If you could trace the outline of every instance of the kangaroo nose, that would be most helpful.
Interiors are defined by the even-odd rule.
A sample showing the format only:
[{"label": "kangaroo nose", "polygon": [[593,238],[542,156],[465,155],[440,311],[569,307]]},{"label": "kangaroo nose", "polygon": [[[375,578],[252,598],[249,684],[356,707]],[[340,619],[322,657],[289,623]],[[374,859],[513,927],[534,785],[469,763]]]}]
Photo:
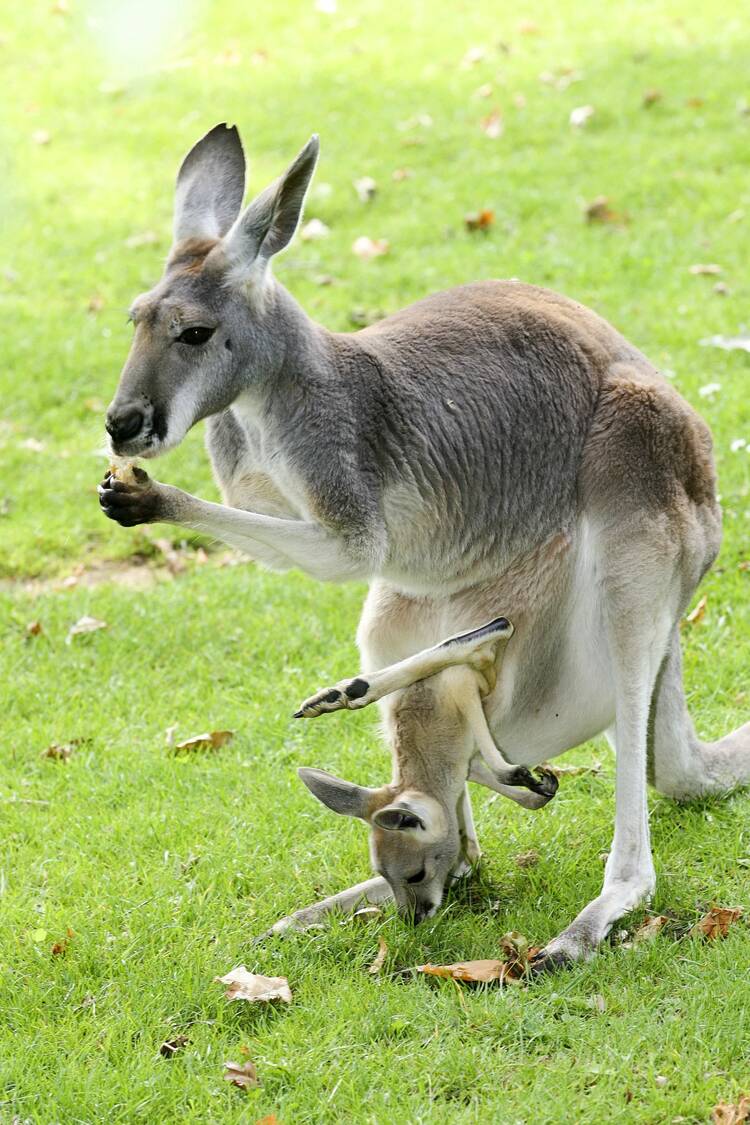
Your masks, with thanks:
[{"label": "kangaroo nose", "polygon": [[144,413],[140,408],[133,406],[124,409],[116,414],[108,413],[105,424],[107,431],[116,444],[128,441],[134,437],[141,431],[144,421]]}]

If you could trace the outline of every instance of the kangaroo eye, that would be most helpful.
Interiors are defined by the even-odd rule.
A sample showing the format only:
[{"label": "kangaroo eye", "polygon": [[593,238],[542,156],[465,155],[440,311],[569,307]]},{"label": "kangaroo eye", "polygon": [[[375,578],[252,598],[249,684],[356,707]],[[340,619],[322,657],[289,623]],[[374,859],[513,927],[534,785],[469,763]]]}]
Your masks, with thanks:
[{"label": "kangaroo eye", "polygon": [[424,880],[426,872],[423,866],[417,873],[411,876],[406,879],[407,884],[416,884],[421,882]]},{"label": "kangaroo eye", "polygon": [[193,346],[201,345],[207,342],[213,334],[216,329],[208,327],[192,327],[184,330],[178,338],[179,342]]}]

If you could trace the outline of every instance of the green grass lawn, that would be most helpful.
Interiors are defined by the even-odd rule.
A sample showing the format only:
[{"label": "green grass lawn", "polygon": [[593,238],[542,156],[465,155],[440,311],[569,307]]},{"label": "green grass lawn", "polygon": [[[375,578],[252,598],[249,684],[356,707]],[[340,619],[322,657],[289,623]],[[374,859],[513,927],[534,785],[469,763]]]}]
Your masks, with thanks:
[{"label": "green grass lawn", "polygon": [[[499,936],[514,928],[540,944],[560,930],[598,890],[613,817],[612,758],[599,744],[600,774],[565,778],[551,808],[535,816],[476,790],[477,825],[486,854],[480,876],[416,931],[390,914],[255,946],[252,939],[282,914],[367,876],[366,831],[317,805],[294,775],[297,764],[319,764],[363,782],[382,782],[389,768],[370,713],[295,726],[289,714],[310,691],[358,669],[353,637],[363,591],[227,565],[214,544],[202,566],[190,542],[185,571],[168,578],[155,539],[180,535],[162,527],[124,531],[102,518],[96,502],[103,415],[129,344],[125,311],[134,294],[155,282],[168,247],[174,171],[190,143],[219,119],[240,125],[250,160],[252,189],[261,189],[317,130],[323,154],[306,215],[326,222],[330,237],[293,246],[276,271],[313,316],[346,330],[436,289],[480,277],[515,276],[560,290],[595,307],[662,366],[713,426],[725,519],[725,548],[705,586],[706,616],[683,632],[691,705],[701,732],[717,736],[750,714],[750,550],[749,355],[700,347],[699,339],[748,324],[750,196],[750,5],[531,1],[523,9],[486,2],[340,2],[333,13],[305,3],[129,4],[117,23],[114,4],[38,1],[0,13],[0,59],[6,95],[0,108],[0,298],[3,314],[0,420],[0,574],[3,743],[0,790],[0,1122],[88,1122],[309,1122],[708,1122],[712,1105],[750,1091],[750,929],[740,922],[723,942],[704,944],[684,934],[711,901],[750,908],[750,796],[684,807],[653,797],[652,824],[659,885],[653,908],[671,921],[652,943],[630,947],[616,939],[592,962],[525,988],[471,990],[398,973],[420,963],[497,956]],[[213,978],[238,965],[289,979],[295,1000],[281,1009],[227,1003]],[[215,498],[199,431],[155,468],[158,478]],[[220,726],[238,732],[217,754],[170,757],[164,731],[175,725],[177,738]],[[248,1094],[223,1082],[224,1060],[254,1059],[262,1085]],[[389,254],[364,264],[350,250],[356,236],[388,239]],[[583,208],[604,194],[618,221],[587,224]],[[87,613],[109,627],[65,644],[69,627]],[[496,218],[487,233],[468,233],[463,215],[488,207]],[[360,203],[351,181],[369,174],[379,184],[374,201]],[[41,756],[47,745],[79,740],[68,763]],[[380,978],[366,973],[382,934],[390,950]],[[569,126],[570,110],[588,104],[596,111],[583,130]],[[489,138],[479,123],[498,109],[503,135]],[[158,1048],[179,1034],[190,1042],[170,1060]],[[719,263],[721,276],[690,274],[694,263]],[[520,868],[513,857],[534,848],[538,864]]]}]

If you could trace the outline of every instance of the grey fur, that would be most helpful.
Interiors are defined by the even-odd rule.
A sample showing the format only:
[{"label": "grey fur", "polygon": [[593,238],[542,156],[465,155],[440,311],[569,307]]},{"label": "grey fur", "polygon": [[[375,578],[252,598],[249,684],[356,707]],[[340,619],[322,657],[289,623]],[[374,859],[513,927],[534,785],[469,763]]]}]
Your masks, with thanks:
[{"label": "grey fur", "polygon": [[[177,444],[196,421],[208,417],[207,445],[226,504],[211,504],[154,481],[117,489],[109,479],[101,488],[102,508],[124,525],[159,519],[215,535],[278,570],[296,566],[323,580],[371,579],[372,583],[359,636],[365,667],[390,665],[507,611],[517,630],[495,674],[472,670],[470,695],[463,669],[448,668],[383,702],[399,792],[413,783],[414,799],[434,802],[452,863],[442,854],[424,901],[438,901],[463,839],[472,840],[464,791],[467,775],[489,784],[497,778],[485,761],[471,766],[471,734],[462,706],[478,692],[495,752],[507,765],[530,767],[616,725],[617,793],[615,836],[602,894],[545,950],[550,963],[588,954],[616,920],[654,888],[644,782],[650,730],[656,782],[679,796],[725,788],[750,780],[750,725],[707,748],[698,741],[687,716],[676,640],[679,617],[719,549],[720,521],[708,428],[646,358],[600,317],[574,301],[520,282],[484,281],[435,294],[358,333],[337,335],[312,322],[270,272],[268,257],[286,245],[297,223],[318,149],[308,146],[279,183],[266,190],[222,238],[178,240],[159,284],[135,304],[136,336],[110,411],[110,422],[136,407],[143,414],[143,429],[116,452],[151,457]],[[195,324],[215,329],[208,343],[192,348],[177,338]],[[191,179],[188,207],[193,217],[202,210]],[[237,157],[233,148],[227,178],[236,183]],[[207,190],[204,211],[215,217],[216,200]]]}]

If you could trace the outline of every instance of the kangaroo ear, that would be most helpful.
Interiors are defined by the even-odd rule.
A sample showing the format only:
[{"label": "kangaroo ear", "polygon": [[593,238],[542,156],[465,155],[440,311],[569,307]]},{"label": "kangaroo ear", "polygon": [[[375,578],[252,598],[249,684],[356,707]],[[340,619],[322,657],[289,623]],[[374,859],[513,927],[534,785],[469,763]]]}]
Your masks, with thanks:
[{"label": "kangaroo ear", "polygon": [[221,238],[226,234],[239,214],[245,190],[245,158],[237,128],[219,124],[194,145],[183,161],[177,176],[173,229],[175,242],[188,238]]},{"label": "kangaroo ear", "polygon": [[330,809],[338,814],[368,819],[373,803],[378,791],[340,779],[320,769],[303,767],[298,769],[298,775],[314,796]]},{"label": "kangaroo ear", "polygon": [[236,222],[225,238],[224,247],[230,262],[242,269],[248,269],[259,259],[265,262],[285,248],[293,237],[301,217],[305,197],[316,166],[319,150],[319,139],[314,134],[284,174],[253,200]]}]

